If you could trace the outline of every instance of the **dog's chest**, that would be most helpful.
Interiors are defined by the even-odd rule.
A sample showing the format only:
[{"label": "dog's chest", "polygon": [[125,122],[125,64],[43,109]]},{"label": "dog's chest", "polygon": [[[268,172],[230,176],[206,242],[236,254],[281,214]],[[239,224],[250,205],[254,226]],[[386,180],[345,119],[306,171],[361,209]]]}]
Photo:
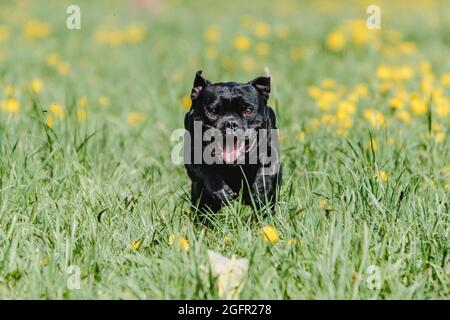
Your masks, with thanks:
[{"label": "dog's chest", "polygon": [[233,191],[238,192],[243,186],[246,190],[247,185],[251,186],[255,179],[258,168],[255,166],[245,165],[247,166],[219,166],[218,168],[220,176],[224,179],[228,186],[230,186]]}]

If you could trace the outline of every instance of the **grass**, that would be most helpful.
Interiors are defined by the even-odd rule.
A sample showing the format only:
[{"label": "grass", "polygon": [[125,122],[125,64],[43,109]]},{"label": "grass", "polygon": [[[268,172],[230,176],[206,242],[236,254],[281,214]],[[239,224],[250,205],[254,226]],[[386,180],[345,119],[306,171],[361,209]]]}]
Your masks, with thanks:
[{"label": "grass", "polygon": [[[370,32],[369,40],[353,45],[346,29],[348,19],[366,19],[365,7],[360,2],[315,5],[295,1],[263,2],[257,8],[237,2],[219,1],[214,6],[205,1],[166,1],[148,13],[118,1],[79,1],[82,12],[82,30],[66,30],[66,3],[50,1],[0,3],[0,190],[0,299],[79,299],[213,299],[218,298],[212,279],[205,278],[203,270],[208,263],[207,250],[249,259],[249,268],[240,299],[441,299],[449,298],[449,138],[450,87],[444,78],[450,71],[449,5],[445,2],[408,4],[407,15],[403,3],[382,2],[382,30]],[[208,218],[209,224],[201,224],[189,208],[190,183],[183,166],[172,164],[170,134],[183,126],[183,98],[189,94],[196,69],[203,69],[205,77],[215,82],[228,80],[247,81],[264,74],[266,65],[274,81],[270,103],[276,110],[282,140],[282,161],[285,173],[280,204],[272,215],[235,204]],[[338,116],[339,105],[359,84],[366,87],[352,103],[357,110]],[[323,102],[311,96],[311,87],[336,93],[329,107],[317,107]],[[260,228],[270,225],[277,229],[281,239],[272,245],[260,237]],[[80,267],[80,289],[69,289],[69,265]],[[243,52],[233,46],[234,36],[242,34],[250,40],[250,48]],[[326,39],[333,30],[342,32],[347,42],[342,48]],[[173,235],[187,237],[190,250],[182,250],[168,240]],[[390,108],[390,99],[407,92],[404,109]],[[45,86],[40,90],[30,88],[30,82],[38,77]],[[35,20],[49,25],[49,34],[39,26],[26,24]],[[414,72],[410,77],[394,68],[405,65]],[[400,44],[414,43],[413,50],[401,53]],[[210,25],[215,25],[221,38],[216,43]],[[379,117],[364,113],[369,107],[382,113]],[[411,119],[401,119],[399,110],[405,110]],[[380,66],[388,66],[389,76],[383,75]],[[413,106],[414,92],[422,105]],[[8,29],[9,36],[2,36],[1,26]],[[111,103],[100,103],[99,98],[106,97]],[[16,111],[11,100],[21,103]],[[52,103],[61,104],[61,109],[51,107]],[[271,34],[263,33],[267,25]]]}]

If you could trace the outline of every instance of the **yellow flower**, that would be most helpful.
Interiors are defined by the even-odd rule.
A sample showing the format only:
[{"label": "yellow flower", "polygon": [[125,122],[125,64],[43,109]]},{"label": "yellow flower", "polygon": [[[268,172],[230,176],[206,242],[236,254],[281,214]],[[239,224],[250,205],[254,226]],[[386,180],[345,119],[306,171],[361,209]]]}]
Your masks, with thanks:
[{"label": "yellow flower", "polygon": [[425,101],[421,99],[417,98],[418,99],[413,99],[411,102],[411,111],[416,115],[422,115],[426,113],[427,111],[427,105]]},{"label": "yellow flower", "polygon": [[3,107],[4,111],[11,113],[18,113],[20,110],[20,103],[17,99],[13,98],[9,98],[3,103]]},{"label": "yellow flower", "polygon": [[41,39],[45,38],[49,35],[50,31],[50,26],[48,23],[36,20],[31,20],[26,23],[24,29],[25,36],[31,39]]},{"label": "yellow flower", "polygon": [[403,110],[399,110],[396,112],[396,116],[402,121],[406,124],[410,123],[411,119],[411,117],[408,111]]},{"label": "yellow flower", "polygon": [[181,100],[181,102],[185,111],[187,112],[191,108],[192,102],[191,98],[188,96],[184,96]]},{"label": "yellow flower", "polygon": [[444,186],[445,189],[450,189],[450,183],[446,183]]},{"label": "yellow flower", "polygon": [[86,96],[81,96],[79,99],[79,103],[80,107],[84,107],[88,104],[88,100]]},{"label": "yellow flower", "polygon": [[383,114],[380,112],[374,109],[369,108],[364,111],[363,114],[366,119],[370,123],[372,127],[384,127],[386,124],[386,122]]},{"label": "yellow flower", "polygon": [[326,78],[322,80],[321,84],[323,88],[327,89],[331,89],[336,86],[336,81],[330,78]]},{"label": "yellow flower", "polygon": [[125,32],[125,36],[129,43],[138,43],[142,41],[144,37],[144,30],[141,26],[137,25],[130,25],[126,28]]},{"label": "yellow flower", "polygon": [[47,127],[53,128],[54,126],[54,117],[51,115],[47,115],[46,118],[46,124],[49,126]]},{"label": "yellow flower", "polygon": [[435,139],[438,142],[443,142],[445,140],[446,136],[443,132],[438,132],[437,134],[436,132]]},{"label": "yellow flower", "polygon": [[64,76],[68,75],[70,71],[70,64],[67,62],[60,62],[57,67],[58,69],[59,74],[63,75]]},{"label": "yellow flower", "polygon": [[59,54],[55,52],[52,52],[47,55],[46,60],[47,65],[53,67],[57,66],[62,60]]},{"label": "yellow flower", "polygon": [[144,115],[141,113],[135,112],[131,112],[130,114],[129,112],[127,119],[130,126],[136,126],[141,123],[144,119]]},{"label": "yellow flower", "polygon": [[179,251],[180,250],[184,250],[185,252],[189,252],[190,247],[189,240],[184,236],[179,236],[181,235],[176,236],[172,234],[172,235],[169,236],[169,243],[170,245],[175,244]]},{"label": "yellow flower", "polygon": [[86,121],[87,117],[87,111],[84,109],[79,109],[81,110],[77,110],[76,115],[78,120],[81,121]]},{"label": "yellow flower", "polygon": [[300,142],[304,142],[305,140],[305,133],[304,131],[300,131],[297,136],[297,138],[298,138]]},{"label": "yellow flower", "polygon": [[0,26],[0,42],[6,42],[10,37],[10,31],[9,27],[1,25]]},{"label": "yellow flower", "polygon": [[49,107],[51,113],[61,120],[64,120],[65,116],[65,114],[64,107],[60,104],[56,103],[52,103],[54,104],[51,104],[50,109]]},{"label": "yellow flower", "polygon": [[289,244],[290,246],[295,244],[296,242],[296,240],[294,239],[288,239],[287,242],[288,246]]},{"label": "yellow flower", "polygon": [[253,30],[256,36],[262,38],[267,37],[270,33],[270,26],[267,24],[263,22],[259,22],[255,24]]},{"label": "yellow flower", "polygon": [[328,212],[333,210],[333,207],[329,204],[327,200],[323,199],[322,198],[319,202],[319,204],[320,208]]},{"label": "yellow flower", "polygon": [[4,91],[6,96],[9,97],[13,96],[15,91],[15,88],[11,85],[7,85]]},{"label": "yellow flower", "polygon": [[140,248],[141,242],[142,241],[133,241],[131,245],[131,248],[132,250],[136,250]]},{"label": "yellow flower", "polygon": [[208,46],[205,51],[205,56],[206,54],[207,59],[212,60],[216,59],[216,58],[218,55],[218,50],[217,48],[212,46]]},{"label": "yellow flower", "polygon": [[266,242],[273,244],[275,244],[279,239],[279,235],[277,229],[274,227],[269,225],[264,227],[260,230],[260,234]]},{"label": "yellow flower", "polygon": [[267,43],[263,42],[264,43],[258,43],[255,48],[257,54],[261,56],[267,56],[269,52],[269,45]]},{"label": "yellow flower", "polygon": [[447,74],[442,75],[441,80],[441,84],[445,86],[450,86],[450,73],[445,73]]},{"label": "yellow flower", "polygon": [[211,25],[204,30],[204,31],[203,35],[205,40],[210,43],[215,43],[219,40],[220,36],[220,32],[217,26]]},{"label": "yellow flower", "polygon": [[57,64],[57,69],[60,74],[64,76],[69,74],[70,72],[70,64],[67,62],[61,62]]},{"label": "yellow flower", "polygon": [[295,47],[290,50],[290,58],[295,61],[301,60],[303,56],[303,52],[302,52],[301,48],[297,47]]},{"label": "yellow flower", "polygon": [[404,102],[400,99],[396,97],[394,97],[389,100],[388,104],[390,108],[395,110],[399,109],[403,109],[404,106]]},{"label": "yellow flower", "polygon": [[98,101],[100,106],[105,107],[109,106],[110,105],[110,101],[109,98],[103,96],[101,97],[100,97]]},{"label": "yellow flower", "polygon": [[345,45],[346,41],[344,34],[340,31],[336,30],[337,31],[333,31],[327,36],[326,43],[328,47],[328,48],[334,51],[338,51],[342,49]]},{"label": "yellow flower", "polygon": [[373,149],[375,152],[378,148],[378,145],[376,141],[373,139],[371,139],[365,143],[364,146],[368,149]]},{"label": "yellow flower", "polygon": [[377,77],[381,79],[382,80],[387,80],[392,78],[392,73],[390,68],[384,65],[379,65],[376,71]]},{"label": "yellow flower", "polygon": [[310,86],[306,89],[308,90],[308,94],[312,97],[314,98],[318,98],[320,96],[321,92],[320,88],[316,86]]},{"label": "yellow flower", "polygon": [[250,47],[250,40],[248,37],[244,36],[238,36],[234,38],[234,44],[235,48],[241,51],[245,51],[249,49]]},{"label": "yellow flower", "polygon": [[374,176],[375,179],[378,180],[382,182],[386,182],[388,180],[388,176],[386,172],[382,170],[380,170],[377,175]]},{"label": "yellow flower", "polygon": [[41,92],[44,86],[42,79],[36,78],[31,81],[31,88],[32,92],[37,94]]},{"label": "yellow flower", "polygon": [[287,25],[283,24],[282,25],[278,25],[275,29],[275,31],[276,35],[280,38],[286,38],[288,36],[289,32],[289,27]]}]

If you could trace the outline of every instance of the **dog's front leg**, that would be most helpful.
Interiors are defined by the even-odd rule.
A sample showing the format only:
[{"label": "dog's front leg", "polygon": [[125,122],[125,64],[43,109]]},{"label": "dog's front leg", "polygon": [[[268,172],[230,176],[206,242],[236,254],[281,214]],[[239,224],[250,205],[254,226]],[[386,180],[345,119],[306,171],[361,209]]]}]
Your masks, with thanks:
[{"label": "dog's front leg", "polygon": [[186,165],[187,171],[192,180],[192,191],[191,196],[192,204],[202,210],[208,208],[214,212],[217,212],[223,205],[228,203],[237,197],[237,194],[226,183],[221,177],[208,166],[204,165]]}]

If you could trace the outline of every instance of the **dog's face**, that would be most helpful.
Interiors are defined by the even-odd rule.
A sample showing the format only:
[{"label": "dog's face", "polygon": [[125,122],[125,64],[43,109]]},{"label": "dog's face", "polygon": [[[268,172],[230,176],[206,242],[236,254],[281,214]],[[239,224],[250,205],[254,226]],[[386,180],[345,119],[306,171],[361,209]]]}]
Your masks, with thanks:
[{"label": "dog's face", "polygon": [[220,147],[220,157],[227,164],[233,163],[239,158],[245,155],[251,147],[247,134],[250,132],[255,132],[265,126],[267,114],[266,110],[268,97],[270,90],[270,78],[266,77],[259,77],[247,83],[239,83],[231,82],[214,84],[205,79],[201,75],[201,70],[196,75],[191,95],[193,103],[193,110],[195,118],[202,121],[205,128],[214,128],[221,132],[224,138],[223,143]]}]

